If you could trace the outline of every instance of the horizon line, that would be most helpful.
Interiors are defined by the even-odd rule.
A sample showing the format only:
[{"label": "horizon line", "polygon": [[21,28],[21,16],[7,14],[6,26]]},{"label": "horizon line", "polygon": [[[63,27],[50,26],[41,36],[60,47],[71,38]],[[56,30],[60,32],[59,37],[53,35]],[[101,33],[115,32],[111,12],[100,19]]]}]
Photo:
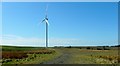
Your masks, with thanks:
[{"label": "horizon line", "polygon": [[[50,47],[70,47],[68,46],[75,47],[93,47],[106,46],[119,46],[119,44],[117,45],[90,45],[92,46],[88,45],[84,45],[82,46],[83,45],[79,46],[72,46],[70,45],[66,46],[60,45],[56,46],[58,45],[52,46],[47,46]],[[24,45],[26,46],[20,45],[0,45],[1,46],[10,46],[23,47],[46,47],[44,46],[34,46]]]}]

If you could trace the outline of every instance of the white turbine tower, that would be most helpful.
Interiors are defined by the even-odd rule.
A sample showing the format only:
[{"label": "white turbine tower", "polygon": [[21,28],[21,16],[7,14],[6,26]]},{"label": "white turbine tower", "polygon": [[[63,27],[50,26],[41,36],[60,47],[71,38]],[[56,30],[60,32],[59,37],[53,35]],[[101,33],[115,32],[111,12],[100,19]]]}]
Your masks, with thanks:
[{"label": "white turbine tower", "polygon": [[48,24],[49,26],[47,14],[48,4],[46,7],[45,18],[41,21],[44,22],[45,22],[46,26],[45,33],[46,31],[46,39],[45,44],[46,42],[46,49],[48,46]]}]

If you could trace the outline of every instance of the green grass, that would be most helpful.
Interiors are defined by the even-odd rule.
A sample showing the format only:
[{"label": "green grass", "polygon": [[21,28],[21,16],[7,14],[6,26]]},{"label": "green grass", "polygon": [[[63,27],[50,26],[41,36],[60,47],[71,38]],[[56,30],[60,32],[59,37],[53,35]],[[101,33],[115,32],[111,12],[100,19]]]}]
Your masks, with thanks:
[{"label": "green grass", "polygon": [[[26,54],[29,56],[27,58],[19,59],[7,59],[3,58],[2,60],[5,61],[3,64],[39,64],[43,62],[48,61],[55,58],[56,57],[60,55],[60,53],[56,51],[54,53],[48,54]],[[24,51],[28,52],[26,51],[39,51],[43,50],[54,51],[54,49],[53,48],[49,48],[37,47],[24,47],[10,46],[2,46],[2,51],[5,52],[18,51],[23,52]],[[0,60],[0,61],[1,61],[1,60]]]},{"label": "green grass", "polygon": [[[115,56],[116,58],[118,54],[118,50],[89,50],[85,49],[73,48],[47,48],[47,50],[55,50],[55,53],[49,54],[28,54],[28,57],[27,58],[19,59],[10,59],[10,61],[8,62],[2,63],[5,64],[39,64],[43,62],[49,61],[67,52],[68,54],[69,52],[71,56],[72,57],[68,58],[68,64],[116,64],[117,62],[117,60],[113,58],[112,60],[109,60],[110,55],[111,56]],[[5,49],[2,51],[22,51],[35,50],[39,50],[43,49],[42,50],[46,48],[36,47],[21,47],[9,46],[11,47],[7,46],[3,46],[2,49]],[[108,57],[106,60],[107,55]],[[5,60],[4,58],[3,60]]]},{"label": "green grass", "polygon": [[42,47],[24,47],[12,46],[2,46],[2,51],[21,51],[30,50],[41,49],[45,49]]},{"label": "green grass", "polygon": [[55,57],[59,55],[59,53],[55,53],[53,54],[28,54],[28,57],[23,59],[12,59],[12,61],[4,63],[2,64],[39,64],[43,62],[48,61],[55,58]]},{"label": "green grass", "polygon": [[72,58],[70,60],[72,61],[68,63],[77,64],[112,64],[117,63],[117,60],[115,59],[111,60],[111,61],[107,59],[103,58],[100,58],[100,56],[116,56],[116,58],[118,54],[118,50],[106,50],[108,51],[104,50],[99,51],[97,50],[84,50],[76,49],[71,50],[75,53],[72,54]]}]

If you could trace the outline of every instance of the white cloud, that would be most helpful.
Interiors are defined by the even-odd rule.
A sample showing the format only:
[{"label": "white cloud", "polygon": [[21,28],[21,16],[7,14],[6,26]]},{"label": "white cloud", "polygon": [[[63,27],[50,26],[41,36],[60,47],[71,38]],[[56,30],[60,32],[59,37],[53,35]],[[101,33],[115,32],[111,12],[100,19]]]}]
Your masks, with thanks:
[{"label": "white cloud", "polygon": [[15,39],[24,39],[22,37],[14,35],[2,35],[0,38],[1,40],[1,38],[6,40]]},{"label": "white cloud", "polygon": [[[49,38],[49,46],[91,46],[106,45],[114,45],[118,44],[118,41],[116,40],[103,40],[105,41],[101,40],[97,41],[91,40],[84,40],[69,38]],[[3,35],[2,38],[2,45],[6,45],[21,46],[40,46],[44,47],[45,45],[45,39],[41,38],[24,38],[19,36],[11,35]]]}]

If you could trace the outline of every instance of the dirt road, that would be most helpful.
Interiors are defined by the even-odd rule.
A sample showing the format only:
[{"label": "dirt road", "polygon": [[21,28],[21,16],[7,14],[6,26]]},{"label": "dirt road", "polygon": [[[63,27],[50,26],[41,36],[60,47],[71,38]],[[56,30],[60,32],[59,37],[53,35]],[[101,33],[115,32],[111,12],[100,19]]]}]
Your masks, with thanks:
[{"label": "dirt road", "polygon": [[65,64],[69,63],[69,59],[72,57],[72,53],[68,50],[67,49],[65,50],[66,49],[62,50],[63,49],[59,50],[62,54],[54,59],[46,62],[40,63],[43,64]]}]

